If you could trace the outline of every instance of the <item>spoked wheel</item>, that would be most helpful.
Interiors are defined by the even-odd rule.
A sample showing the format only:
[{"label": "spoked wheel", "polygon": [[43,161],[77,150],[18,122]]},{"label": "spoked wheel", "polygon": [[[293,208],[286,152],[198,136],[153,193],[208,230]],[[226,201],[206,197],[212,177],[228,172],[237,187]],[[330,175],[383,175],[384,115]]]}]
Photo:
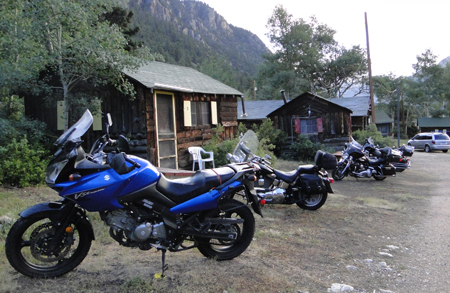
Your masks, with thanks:
[{"label": "spoked wheel", "polygon": [[346,175],[344,171],[346,165],[344,164],[340,164],[342,165],[337,165],[335,169],[332,172],[332,176],[334,180],[339,181],[343,179]]},{"label": "spoked wheel", "polygon": [[56,229],[52,222],[48,219],[49,215],[41,215],[41,216],[21,218],[15,223],[9,232],[6,239],[5,248],[6,255],[11,265],[19,272],[27,276],[35,278],[50,278],[60,276],[72,270],[81,263],[89,251],[91,244],[91,238],[88,231],[82,229],[78,229],[77,225],[73,223],[66,227],[61,240],[57,243],[51,243],[54,238]]},{"label": "spoked wheel", "polygon": [[316,210],[318,209],[326,202],[328,193],[326,192],[323,193],[308,195],[301,201],[296,203],[301,209],[308,210]]},{"label": "spoked wheel", "polygon": [[214,258],[218,260],[227,260],[235,258],[245,251],[252,241],[255,229],[255,221],[252,213],[249,208],[239,201],[228,199],[221,204],[222,210],[216,209],[208,212],[204,217],[221,218],[229,218],[242,219],[244,223],[226,225],[220,224],[213,225],[210,227],[210,231],[224,232],[229,233],[236,233],[236,239],[214,239],[203,237],[196,237],[198,244],[198,250],[205,256],[209,258]]}]

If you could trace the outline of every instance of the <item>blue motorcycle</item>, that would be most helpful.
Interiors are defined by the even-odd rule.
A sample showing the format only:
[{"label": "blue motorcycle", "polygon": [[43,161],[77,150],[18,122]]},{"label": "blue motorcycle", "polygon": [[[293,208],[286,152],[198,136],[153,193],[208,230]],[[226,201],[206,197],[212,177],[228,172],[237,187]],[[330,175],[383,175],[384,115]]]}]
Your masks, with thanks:
[{"label": "blue motorcycle", "polygon": [[[58,149],[50,161],[46,171],[46,183],[62,197],[60,201],[40,203],[26,209],[20,213],[20,217],[11,228],[6,239],[5,250],[9,263],[19,272],[29,277],[48,278],[60,276],[72,270],[80,264],[86,256],[95,237],[93,229],[86,212],[99,212],[101,218],[110,228],[110,236],[121,245],[128,247],[137,247],[144,251],[154,248],[162,252],[162,277],[166,271],[165,258],[166,251],[176,252],[196,248],[206,257],[222,260],[233,259],[245,251],[252,241],[255,229],[255,220],[248,204],[232,199],[236,192],[245,192],[254,211],[262,216],[260,205],[253,187],[255,167],[250,164],[231,164],[218,168],[199,171],[192,176],[179,179],[168,179],[149,162],[139,157],[128,155],[123,151],[129,149],[128,141],[121,135],[118,140],[111,140],[108,129],[112,124],[109,113],[106,134],[96,142],[89,153],[83,151],[81,138],[94,122],[88,109],[79,121],[58,138],[55,144]],[[114,148],[109,154],[104,151],[107,146]]]}]

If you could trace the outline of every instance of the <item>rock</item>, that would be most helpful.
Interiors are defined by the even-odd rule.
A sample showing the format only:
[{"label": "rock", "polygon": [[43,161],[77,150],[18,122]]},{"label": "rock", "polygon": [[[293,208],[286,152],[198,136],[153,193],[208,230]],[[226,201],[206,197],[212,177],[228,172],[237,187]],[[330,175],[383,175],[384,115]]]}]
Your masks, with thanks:
[{"label": "rock", "polygon": [[391,250],[399,249],[399,247],[397,246],[391,245],[387,245],[386,247]]},{"label": "rock", "polygon": [[0,219],[0,224],[11,224],[13,221],[13,219],[9,217],[4,215],[5,216],[1,216]]},{"label": "rock", "polygon": [[350,270],[356,271],[358,268],[354,266],[350,265],[347,265],[346,268]]},{"label": "rock", "polygon": [[380,252],[378,253],[382,256],[391,257],[392,259],[393,255],[392,254],[385,252]]},{"label": "rock", "polygon": [[334,283],[333,283],[331,287],[332,288],[328,288],[327,292],[349,292],[354,291],[354,288],[352,286],[344,284]]}]

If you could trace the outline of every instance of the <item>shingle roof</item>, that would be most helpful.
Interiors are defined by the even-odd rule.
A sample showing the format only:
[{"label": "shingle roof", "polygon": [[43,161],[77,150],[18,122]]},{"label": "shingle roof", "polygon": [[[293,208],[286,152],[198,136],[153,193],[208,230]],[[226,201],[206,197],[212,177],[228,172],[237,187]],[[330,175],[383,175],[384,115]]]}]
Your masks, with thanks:
[{"label": "shingle roof", "polygon": [[332,98],[328,99],[329,101],[344,107],[351,109],[354,112],[350,115],[353,116],[367,116],[369,111],[370,111],[370,97],[364,96],[359,96],[361,97],[341,98]]},{"label": "shingle roof", "polygon": [[191,92],[212,94],[243,95],[241,92],[218,81],[192,68],[169,64],[155,61],[142,66],[136,71],[124,70],[123,73],[139,82],[146,87],[162,90],[178,91],[183,92]]},{"label": "shingle roof", "polygon": [[238,102],[238,120],[261,120],[267,118],[268,114],[282,106],[285,102],[282,100],[258,100],[256,101],[246,101],[244,106],[246,111],[247,116],[243,116],[242,102]]},{"label": "shingle roof", "polygon": [[393,121],[394,120],[390,117],[388,115],[385,111],[376,109],[375,111],[376,119],[376,124],[392,123]]},{"label": "shingle roof", "polygon": [[436,128],[445,127],[450,127],[450,118],[448,117],[439,118],[435,118],[421,117],[423,118],[418,118],[418,126],[421,127],[438,127]]}]

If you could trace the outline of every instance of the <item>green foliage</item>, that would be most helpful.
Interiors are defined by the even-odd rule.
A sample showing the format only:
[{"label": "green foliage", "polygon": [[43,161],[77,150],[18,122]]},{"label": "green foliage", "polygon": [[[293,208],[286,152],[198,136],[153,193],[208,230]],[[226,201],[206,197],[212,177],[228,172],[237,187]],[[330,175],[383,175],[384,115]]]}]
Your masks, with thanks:
[{"label": "green foliage", "polygon": [[316,153],[319,150],[323,150],[324,146],[319,142],[313,143],[306,135],[302,135],[300,134],[297,139],[291,146],[290,148],[295,151],[294,157],[302,161],[313,161]]},{"label": "green foliage", "polygon": [[[123,10],[113,9],[118,4],[113,0],[66,1],[58,0],[41,1],[43,0],[17,1],[7,0],[1,4],[2,14],[0,21],[0,67],[3,73],[0,79],[0,87],[7,96],[21,91],[34,92],[44,91],[52,93],[58,91],[65,102],[65,111],[64,118],[68,127],[68,113],[71,101],[78,98],[73,93],[83,82],[95,87],[106,85],[113,85],[124,94],[133,97],[135,92],[130,81],[123,78],[122,72],[125,68],[130,69],[137,69],[144,61],[143,56],[152,61],[154,56],[140,46],[133,46],[129,41],[135,30],[126,28],[132,15]],[[48,95],[56,99],[57,95]]]},{"label": "green foliage", "polygon": [[23,187],[33,185],[38,185],[44,183],[45,173],[49,156],[48,152],[41,147],[34,145],[30,145],[26,137],[17,141],[14,137],[11,142],[5,146],[0,146],[0,164],[2,167],[0,170],[0,184],[6,184],[18,187]]},{"label": "green foliage", "polygon": [[375,124],[371,123],[368,127],[368,129],[366,130],[360,130],[354,131],[352,135],[354,139],[363,145],[366,139],[367,138],[372,137],[373,140],[375,145],[379,145],[381,147],[387,147],[385,146],[391,147],[397,144],[396,143],[391,137],[383,137],[381,133],[382,132],[377,131],[377,128]]},{"label": "green foliage", "polygon": [[229,153],[233,153],[236,146],[239,141],[239,138],[236,138],[225,140],[222,139],[224,128],[222,125],[218,125],[218,126],[215,130],[215,132],[211,139],[204,147],[205,150],[214,152],[214,161],[216,166],[222,166],[228,164],[229,162],[226,156]]},{"label": "green foliage", "polygon": [[287,134],[279,129],[274,128],[273,123],[270,118],[264,120],[259,127],[255,124],[251,127],[257,134],[261,144],[264,146],[268,146],[263,148],[265,149],[272,150],[278,157],[281,153],[282,148],[286,142]]},{"label": "green foliage", "polygon": [[[255,125],[252,127],[258,137],[259,142],[258,149],[256,153],[257,156],[264,157],[266,154],[272,157],[272,163],[276,163],[276,157],[273,150],[285,140],[286,135],[280,130],[272,128],[272,121],[269,119],[259,127]],[[239,136],[247,131],[247,129],[241,122],[238,126],[238,137],[226,140],[222,140],[223,127],[221,126],[217,127],[214,135],[205,147],[205,150],[214,152],[215,166],[220,166],[230,163],[226,157],[228,153],[233,154],[235,148],[239,141]]]},{"label": "green foliage", "polygon": [[285,89],[288,96],[297,95],[306,91],[311,91],[327,97],[341,97],[346,90],[354,84],[361,84],[366,75],[367,62],[364,50],[357,46],[348,49],[339,45],[334,39],[335,31],[326,25],[319,23],[315,17],[311,17],[309,22],[302,19],[295,19],[281,6],[276,6],[267,23],[268,36],[277,51],[263,55],[265,62],[260,68],[258,75],[258,85],[261,90],[260,95],[262,99],[271,99],[278,94],[280,89]]},{"label": "green foliage", "polygon": [[26,137],[31,144],[40,144],[49,145],[49,137],[45,134],[46,124],[40,121],[27,119],[24,115],[24,110],[23,99],[19,98],[15,95],[10,97],[0,98],[0,146],[5,146],[15,138],[17,139]]}]

